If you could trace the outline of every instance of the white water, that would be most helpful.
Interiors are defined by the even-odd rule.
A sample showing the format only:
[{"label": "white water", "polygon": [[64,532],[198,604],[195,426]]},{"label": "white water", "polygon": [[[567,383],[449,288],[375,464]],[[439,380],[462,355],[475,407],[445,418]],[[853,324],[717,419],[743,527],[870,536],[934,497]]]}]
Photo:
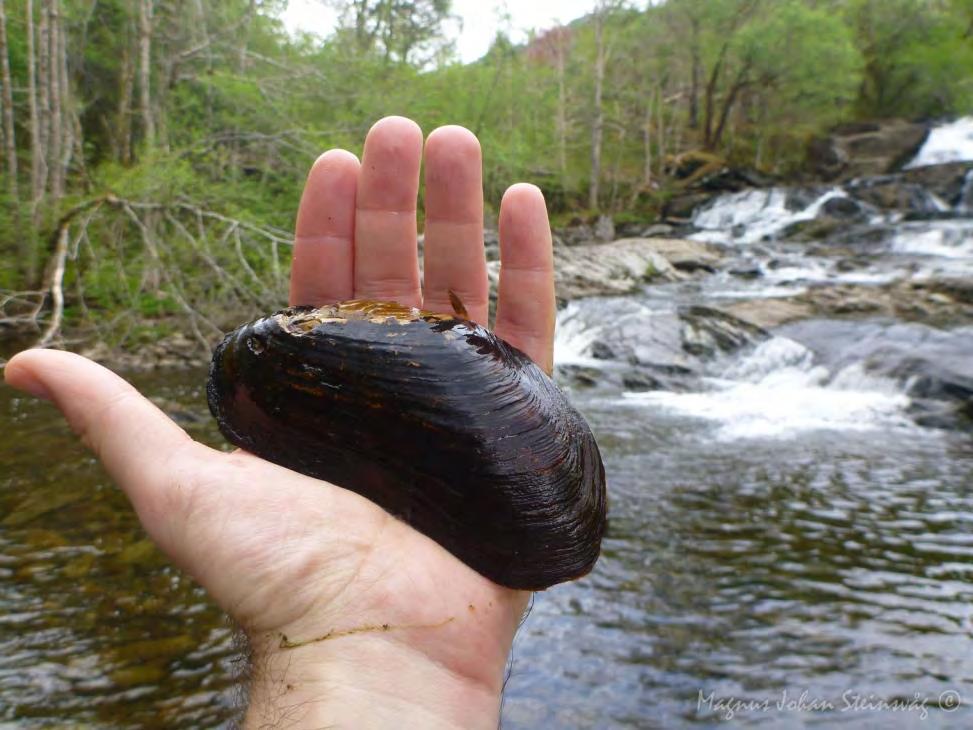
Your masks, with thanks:
[{"label": "white water", "polygon": [[973,161],[973,116],[958,119],[932,129],[927,139],[913,160],[906,165],[906,169],[958,161]]},{"label": "white water", "polygon": [[838,431],[862,431],[893,428],[915,428],[905,413],[910,401],[893,381],[867,374],[859,363],[833,373],[814,363],[813,355],[807,348],[787,338],[775,337],[765,342],[726,370],[722,377],[707,379],[712,391],[685,393],[662,391],[622,394],[625,404],[665,409],[675,414],[717,423],[715,437],[724,441],[753,438],[789,439],[802,432],[823,430]]},{"label": "white water", "polygon": [[558,313],[554,346],[554,362],[559,365],[569,364],[578,365],[603,366],[606,362],[590,357],[587,353],[589,348],[598,338],[601,332],[601,327],[592,325],[584,319],[582,307],[576,302],[570,302],[565,308]]},{"label": "white water", "polygon": [[973,213],[973,168],[965,175],[964,184],[960,196],[958,211],[962,213]]},{"label": "white water", "polygon": [[[643,296],[613,303],[573,302],[559,316],[555,354],[557,364],[583,364],[604,370],[628,368],[623,357],[609,361],[590,357],[595,342],[626,343],[639,362],[661,365],[680,364],[681,349],[659,334],[672,325],[672,307],[699,302],[720,305],[730,299],[793,295],[815,285],[844,283],[879,284],[899,279],[973,275],[973,220],[966,218],[902,221],[902,215],[872,211],[873,231],[862,224],[860,242],[854,228],[821,253],[821,243],[793,243],[777,238],[791,224],[816,218],[827,201],[850,195],[838,187],[825,190],[800,210],[793,210],[796,196],[786,189],[750,190],[724,195],[694,213],[693,223],[699,230],[690,237],[726,247],[728,267],[702,282],[648,287]],[[862,357],[850,356],[837,365],[822,365],[811,350],[795,341],[778,335],[743,353],[707,362],[690,378],[669,390],[604,395],[605,404],[645,411],[645,419],[675,422],[690,434],[697,432],[685,419],[700,424],[704,438],[731,441],[743,439],[788,440],[813,432],[845,433],[902,431],[919,428],[908,414],[912,403],[905,393],[908,384],[868,373]],[[973,160],[973,116],[935,129],[910,167],[956,160]],[[956,212],[973,211],[973,172],[969,173]],[[950,206],[929,193],[925,211],[948,212]],[[754,279],[728,273],[732,266],[761,272]],[[694,392],[678,392],[685,386]]]},{"label": "white water", "polygon": [[891,242],[891,252],[902,255],[922,257],[922,262],[915,270],[912,278],[923,279],[933,276],[973,276],[973,220],[964,219],[903,224],[896,232]]},{"label": "white water", "polygon": [[848,196],[841,188],[834,188],[823,194],[802,210],[793,211],[786,208],[787,190],[782,188],[746,190],[722,196],[711,204],[700,209],[694,214],[693,223],[700,231],[691,235],[691,239],[717,243],[752,243],[771,237],[792,223],[815,218],[823,204],[832,198]]}]

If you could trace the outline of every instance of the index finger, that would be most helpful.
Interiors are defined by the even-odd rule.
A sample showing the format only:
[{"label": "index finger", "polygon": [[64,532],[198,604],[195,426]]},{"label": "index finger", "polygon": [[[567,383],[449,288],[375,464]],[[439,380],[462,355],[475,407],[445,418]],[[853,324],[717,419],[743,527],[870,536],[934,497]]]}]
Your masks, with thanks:
[{"label": "index finger", "polygon": [[357,181],[360,167],[358,160],[352,153],[337,148],[326,152],[317,159],[309,172],[298,210],[295,232],[289,303],[293,305],[308,305],[319,306],[349,299],[353,296],[353,245]]}]

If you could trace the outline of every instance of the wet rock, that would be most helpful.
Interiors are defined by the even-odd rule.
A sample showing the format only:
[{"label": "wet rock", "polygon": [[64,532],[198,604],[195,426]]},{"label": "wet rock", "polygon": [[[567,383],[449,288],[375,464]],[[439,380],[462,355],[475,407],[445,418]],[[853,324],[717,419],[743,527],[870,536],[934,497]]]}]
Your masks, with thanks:
[{"label": "wet rock", "polygon": [[715,197],[713,193],[705,192],[688,192],[675,195],[664,204],[662,214],[664,220],[674,222],[685,223],[691,220],[695,210],[710,201]]},{"label": "wet rock", "polygon": [[951,301],[973,306],[973,278],[943,278],[939,279],[928,280],[924,285],[926,289],[934,293],[945,294]]},{"label": "wet rock", "polygon": [[811,287],[803,293],[792,297],[761,299],[737,302],[726,306],[727,311],[763,327],[772,328],[791,322],[817,317],[845,317],[878,316],[901,319],[907,322],[921,322],[939,326],[956,326],[973,322],[973,281],[967,279],[948,278],[918,281],[902,280],[883,285],[864,285],[852,284]]},{"label": "wet rock", "polygon": [[664,385],[661,380],[645,370],[638,370],[625,374],[622,379],[623,386],[627,391],[634,392],[640,392],[664,389]]},{"label": "wet rock", "polygon": [[684,270],[713,270],[722,259],[719,250],[702,242],[677,239],[621,239],[609,244],[555,248],[555,275],[558,297],[565,301],[581,297],[630,293],[644,283],[652,280],[675,281],[685,277]]},{"label": "wet rock", "polygon": [[590,345],[590,356],[596,359],[609,360],[615,359],[616,355],[609,345],[599,340],[597,340]]},{"label": "wet rock", "polygon": [[811,139],[806,151],[807,168],[816,176],[825,180],[847,180],[855,177],[881,175],[897,170],[915,155],[929,134],[930,128],[928,124],[910,122],[903,120],[885,120],[873,122],[849,124],[837,126],[830,135]]},{"label": "wet rock", "polygon": [[710,364],[720,356],[753,346],[769,337],[764,330],[716,308],[697,306],[658,311],[649,309],[632,297],[587,301],[582,310],[584,317],[580,330],[592,333],[591,341],[580,354],[584,357],[614,355],[611,360],[601,359],[601,363],[558,365],[557,372],[559,379],[578,388],[596,385],[618,387],[630,391],[660,390],[679,391],[698,390]]},{"label": "wet rock", "polygon": [[924,186],[920,184],[909,182],[901,176],[888,176],[868,179],[849,187],[849,191],[857,198],[879,209],[917,215],[934,215],[942,211],[942,207],[946,203]]},{"label": "wet rock", "polygon": [[484,229],[484,236],[485,256],[488,261],[499,261],[499,234],[497,230],[493,229]]},{"label": "wet rock", "polygon": [[728,270],[728,274],[742,279],[753,280],[763,277],[763,273],[759,266],[754,265],[752,266],[742,266],[733,268]]},{"label": "wet rock", "polygon": [[609,242],[615,240],[615,227],[613,219],[607,215],[600,215],[597,220],[594,227],[594,235],[596,240],[603,242]]},{"label": "wet rock", "polygon": [[693,306],[680,311],[680,316],[684,324],[683,337],[683,350],[697,357],[710,358],[719,354],[735,352],[745,346],[767,339],[769,335],[764,329],[753,323],[732,314],[715,308],[702,306]]},{"label": "wet rock", "polygon": [[929,427],[970,429],[973,425],[973,327],[967,326],[946,330],[920,323],[878,319],[854,320],[813,319],[783,326],[775,333],[800,342],[813,350],[821,363],[833,372],[859,362],[867,373],[895,381],[911,399],[909,412],[916,422]]},{"label": "wet rock", "polygon": [[862,206],[859,202],[851,198],[841,196],[837,196],[828,199],[821,205],[821,215],[836,219],[858,219],[862,217],[864,213]]},{"label": "wet rock", "polygon": [[562,247],[567,246],[587,245],[596,241],[596,237],[594,229],[588,224],[579,222],[568,227],[558,229],[555,231],[556,243]]},{"label": "wet rock", "polygon": [[569,386],[594,387],[604,380],[604,371],[597,368],[578,365],[576,364],[556,365],[556,376],[558,381]]},{"label": "wet rock", "polygon": [[[615,237],[623,238],[646,237],[642,234],[645,229],[645,222],[631,222],[626,222],[616,223],[615,228]],[[663,236],[668,234],[657,234]]]},{"label": "wet rock", "polygon": [[650,226],[641,231],[638,237],[647,238],[663,238],[672,237],[676,229],[674,226],[663,223],[658,223]]},{"label": "wet rock", "polygon": [[973,162],[966,161],[932,165],[909,169],[898,173],[897,178],[906,183],[918,185],[939,198],[954,209],[962,208],[964,192],[969,193],[973,192],[973,186],[967,187],[967,182],[973,170]]},{"label": "wet rock", "polygon": [[811,241],[829,238],[837,231],[847,226],[847,222],[838,218],[824,216],[812,219],[796,221],[785,227],[778,235],[779,239],[798,241]]},{"label": "wet rock", "polygon": [[42,492],[30,492],[18,503],[13,507],[11,511],[0,520],[0,526],[15,528],[26,525],[43,516],[90,498],[90,492],[82,488],[72,488],[66,484],[63,489],[53,494]]},{"label": "wet rock", "polygon": [[745,320],[765,328],[771,329],[790,322],[806,319],[814,316],[814,310],[808,303],[797,301],[793,298],[762,298],[764,299],[747,300],[734,303],[723,307],[729,312]]}]

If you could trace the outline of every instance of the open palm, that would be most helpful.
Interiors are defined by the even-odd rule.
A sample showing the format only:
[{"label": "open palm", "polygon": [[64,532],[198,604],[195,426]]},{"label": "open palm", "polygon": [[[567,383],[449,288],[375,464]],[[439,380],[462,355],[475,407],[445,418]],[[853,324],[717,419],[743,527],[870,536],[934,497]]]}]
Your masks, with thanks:
[{"label": "open palm", "polygon": [[[222,453],[197,443],[121,378],[82,357],[63,352],[32,350],[14,357],[5,368],[9,384],[52,400],[130,498],[146,531],[175,562],[191,574],[247,631],[255,656],[248,724],[268,723],[368,727],[496,726],[504,666],[528,594],[499,587],[468,568],[440,546],[353,492],[288,471],[244,452]],[[416,205],[423,148],[421,130],[410,120],[391,116],[377,123],[367,135],[361,164],[352,154],[335,149],[319,157],[310,172],[298,212],[290,296],[291,304],[322,304],[354,298],[391,300],[436,311],[450,311],[448,289],[458,293],[473,320],[487,324],[488,284],[483,249],[483,204],[479,142],[459,126],[436,129],[425,143],[424,292],[420,284],[416,240]],[[504,195],[499,222],[502,266],[495,332],[547,369],[551,369],[554,301],[550,232],[543,197],[533,185],[515,185]]]}]

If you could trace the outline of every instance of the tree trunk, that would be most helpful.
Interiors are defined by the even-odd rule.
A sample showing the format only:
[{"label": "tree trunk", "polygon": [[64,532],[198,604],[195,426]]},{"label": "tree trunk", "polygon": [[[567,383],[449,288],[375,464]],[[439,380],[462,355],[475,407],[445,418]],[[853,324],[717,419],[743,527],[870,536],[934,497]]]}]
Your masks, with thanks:
[{"label": "tree trunk", "polygon": [[37,54],[38,110],[38,127],[41,157],[41,169],[35,205],[39,207],[48,189],[51,133],[50,58],[50,49],[49,0],[41,0],[38,32],[39,40]]},{"label": "tree trunk", "polygon": [[60,77],[61,65],[59,56],[60,42],[60,27],[59,0],[50,0],[49,9],[49,29],[48,62],[49,78],[48,85],[50,97],[50,139],[48,165],[51,195],[55,204],[63,197],[63,188],[61,184],[60,166],[63,141],[61,83]]},{"label": "tree trunk", "polygon": [[710,139],[710,150],[715,148],[720,144],[731,111],[739,94],[747,85],[747,79],[748,69],[745,65],[737,75],[732,86],[723,103],[718,124]]},{"label": "tree trunk", "polygon": [[152,30],[153,0],[139,0],[139,60],[140,112],[143,128],[143,144],[147,150],[152,148],[155,144],[156,130],[152,112],[151,95],[151,44]]},{"label": "tree trunk", "polygon": [[704,146],[707,150],[712,149],[714,145],[712,138],[712,129],[716,100],[716,89],[722,69],[722,65],[727,46],[725,44],[713,68],[706,86],[705,98],[703,138]]},{"label": "tree trunk", "polygon": [[657,117],[657,169],[661,177],[664,166],[667,150],[667,136],[664,117],[664,98],[661,84],[657,89],[656,115]]},{"label": "tree trunk", "polygon": [[643,148],[643,161],[641,181],[633,187],[628,207],[634,207],[641,193],[650,189],[652,178],[652,164],[653,160],[651,144],[652,140],[652,124],[654,104],[654,93],[648,95],[641,125]]},{"label": "tree trunk", "polygon": [[135,67],[130,43],[134,34],[130,33],[122,55],[119,80],[120,88],[115,127],[114,144],[116,152],[116,159],[123,165],[129,165],[132,160],[132,104],[134,93]]},{"label": "tree trunk", "polygon": [[4,0],[0,0],[0,73],[3,89],[2,99],[3,121],[3,131],[5,154],[7,158],[8,190],[15,226],[15,234],[19,237],[19,203],[17,155],[14,122],[13,95],[8,51],[5,7]]},{"label": "tree trunk", "polygon": [[698,106],[699,85],[701,70],[701,64],[699,42],[699,21],[697,17],[690,20],[691,28],[691,82],[689,100],[689,118],[688,125],[690,129],[698,129]]},{"label": "tree trunk", "polygon": [[30,214],[30,237],[25,236],[29,247],[28,255],[25,264],[27,285],[32,286],[37,276],[38,259],[36,246],[37,214],[38,206],[43,194],[43,154],[37,95],[35,36],[33,0],[26,0],[25,15],[25,25],[27,46],[28,100],[29,128],[31,141]]},{"label": "tree trunk", "polygon": [[593,117],[591,131],[591,165],[588,207],[592,210],[598,209],[604,119],[603,114],[603,87],[605,64],[604,25],[604,11],[600,9],[595,18],[595,34],[596,48],[593,108]]},{"label": "tree trunk", "polygon": [[562,34],[557,37],[556,55],[558,86],[558,100],[556,118],[556,127],[558,150],[558,162],[562,191],[566,192],[567,184],[567,143],[566,100],[565,71],[567,50],[566,45],[566,40]]},{"label": "tree trunk", "polygon": [[654,108],[655,94],[650,94],[646,103],[643,124],[643,146],[644,156],[643,163],[642,188],[647,189],[651,186],[652,178],[652,165],[653,161],[651,144],[652,140],[652,121]]},{"label": "tree trunk", "polygon": [[70,167],[75,145],[75,112],[70,91],[70,80],[68,75],[67,52],[67,37],[63,16],[63,11],[59,7],[58,20],[58,43],[57,54],[60,108],[61,114],[60,137],[60,157],[56,174],[57,182],[58,198],[62,197],[66,188],[67,175]]}]

